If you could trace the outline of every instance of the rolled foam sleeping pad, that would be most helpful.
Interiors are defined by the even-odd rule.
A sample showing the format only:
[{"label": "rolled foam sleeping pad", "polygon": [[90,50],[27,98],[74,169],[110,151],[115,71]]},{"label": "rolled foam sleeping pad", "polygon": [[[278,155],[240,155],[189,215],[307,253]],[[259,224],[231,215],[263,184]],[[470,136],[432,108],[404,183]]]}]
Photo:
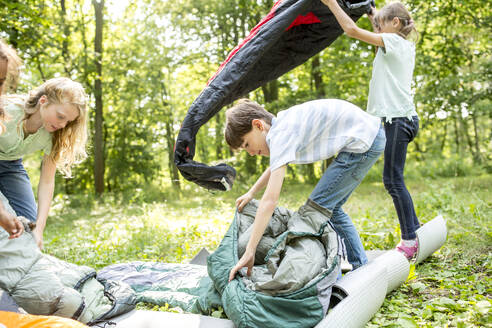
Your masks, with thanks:
[{"label": "rolled foam sleeping pad", "polygon": [[408,261],[405,256],[401,253],[395,250],[390,250],[377,257],[372,261],[377,265],[385,266],[387,270],[388,274],[388,284],[386,294],[388,294],[392,291],[401,286],[406,280],[409,274],[410,270],[410,266]]},{"label": "rolled foam sleeping pad", "polygon": [[235,328],[234,323],[230,320],[194,314],[184,313],[176,313],[141,310],[134,310],[110,320],[109,321],[117,324],[114,326],[109,326],[107,327],[124,328],[159,328],[163,327],[174,328]]},{"label": "rolled foam sleeping pad", "polygon": [[446,240],[447,236],[447,232],[446,223],[443,217],[439,215],[419,228],[416,232],[419,245],[415,263],[418,264],[423,261],[433,253],[442,247]]},{"label": "rolled foam sleeping pad", "polygon": [[371,262],[347,274],[340,279],[335,286],[333,293],[344,298],[339,301],[334,308],[331,309],[323,320],[314,327],[317,328],[342,328],[363,327],[379,309],[384,301],[388,285],[388,273],[386,267],[377,263]]},{"label": "rolled foam sleeping pad", "polygon": [[[367,264],[344,276],[334,285],[332,293],[332,308],[324,319],[315,328],[342,327],[363,327],[379,309],[383,302],[386,295],[403,284],[408,277],[410,266],[404,255],[395,250],[390,250],[376,257]],[[419,249],[414,263],[420,263],[433,253],[442,247],[446,240],[447,234],[446,222],[442,216],[438,216],[418,229],[416,233],[419,244]]]},{"label": "rolled foam sleeping pad", "polygon": [[[380,255],[371,260],[368,265],[366,265],[354,271],[357,272],[364,267],[364,271],[376,269],[373,267],[385,267],[387,271],[387,288],[385,292],[386,295],[403,284],[406,280],[409,274],[410,268],[409,262],[407,260],[401,253],[395,250],[388,250],[390,251],[385,251]],[[339,301],[351,294],[355,292],[358,287],[358,282],[354,280],[352,273],[341,278],[334,286],[333,297],[338,297],[338,301],[335,299],[333,304],[331,304],[332,307]]]},{"label": "rolled foam sleeping pad", "polygon": [[406,258],[400,253],[394,250],[390,250],[378,256],[367,264],[344,276],[337,282],[333,288],[331,304],[333,308],[317,327],[327,328],[328,327],[361,327],[365,325],[379,309],[383,302],[386,295],[404,283],[410,271],[410,265]]}]

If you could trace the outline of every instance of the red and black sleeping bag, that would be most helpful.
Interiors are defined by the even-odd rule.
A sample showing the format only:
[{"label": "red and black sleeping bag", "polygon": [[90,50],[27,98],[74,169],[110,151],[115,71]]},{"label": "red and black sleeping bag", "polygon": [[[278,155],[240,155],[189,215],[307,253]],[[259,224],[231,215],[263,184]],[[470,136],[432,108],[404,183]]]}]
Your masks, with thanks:
[{"label": "red and black sleeping bag", "polygon": [[[227,190],[233,183],[236,173],[233,168],[225,164],[210,166],[194,161],[196,137],[199,128],[207,122],[222,108],[264,84],[279,77],[304,62],[330,45],[343,31],[328,7],[319,0],[278,0],[271,10],[251,31],[241,44],[234,48],[190,107],[180,129],[175,146],[174,161],[184,178],[208,189]],[[341,6],[354,21],[370,11],[375,1],[339,0]]]}]

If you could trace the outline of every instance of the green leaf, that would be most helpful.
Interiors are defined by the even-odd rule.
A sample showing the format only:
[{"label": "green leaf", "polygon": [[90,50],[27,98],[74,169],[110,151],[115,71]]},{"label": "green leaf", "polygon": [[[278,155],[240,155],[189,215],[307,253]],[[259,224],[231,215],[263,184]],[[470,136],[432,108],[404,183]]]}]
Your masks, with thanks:
[{"label": "green leaf", "polygon": [[213,317],[217,318],[221,318],[223,314],[223,311],[221,310],[215,310],[217,311],[213,311],[211,315]]},{"label": "green leaf", "polygon": [[432,318],[433,314],[432,307],[428,306],[427,306],[422,313],[422,318],[424,319],[428,319]]},{"label": "green leaf", "polygon": [[417,328],[418,326],[413,319],[409,318],[410,317],[406,317],[404,318],[399,318],[396,323],[397,323],[398,326],[404,328]]},{"label": "green leaf", "polygon": [[482,315],[483,315],[487,314],[490,310],[491,306],[490,301],[486,300],[482,301],[480,301],[475,304],[475,306]]},{"label": "green leaf", "polygon": [[409,274],[406,280],[407,282],[413,280],[417,278],[417,275],[415,269],[415,265],[413,262],[410,266]]},{"label": "green leaf", "polygon": [[422,291],[428,287],[423,283],[421,282],[414,282],[416,283],[411,283],[410,286],[414,291],[418,293],[418,292]]}]

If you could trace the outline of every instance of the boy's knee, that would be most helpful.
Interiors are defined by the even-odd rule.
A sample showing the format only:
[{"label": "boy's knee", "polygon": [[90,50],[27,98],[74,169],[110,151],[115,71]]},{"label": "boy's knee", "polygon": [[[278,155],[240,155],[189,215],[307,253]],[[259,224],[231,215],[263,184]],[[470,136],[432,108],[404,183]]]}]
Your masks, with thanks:
[{"label": "boy's knee", "polygon": [[336,225],[344,227],[347,226],[352,226],[353,224],[350,218],[341,208],[337,209],[335,208],[332,213],[332,216],[331,221]]}]

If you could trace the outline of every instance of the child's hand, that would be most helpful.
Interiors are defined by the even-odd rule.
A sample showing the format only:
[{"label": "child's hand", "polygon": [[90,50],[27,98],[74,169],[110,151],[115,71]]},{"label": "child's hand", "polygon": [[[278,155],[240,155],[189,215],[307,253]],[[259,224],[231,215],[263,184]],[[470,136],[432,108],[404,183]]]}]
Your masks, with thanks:
[{"label": "child's hand", "polygon": [[242,210],[247,203],[253,199],[253,195],[249,192],[239,197],[236,201],[236,206],[239,212],[242,212]]},{"label": "child's hand", "polygon": [[252,252],[247,250],[235,266],[231,269],[229,277],[229,282],[233,280],[236,274],[241,268],[246,267],[248,268],[247,273],[248,277],[249,276],[251,275],[255,257],[255,251]]},{"label": "child's hand", "polygon": [[40,250],[43,250],[43,231],[36,227],[32,231],[34,238]]},{"label": "child's hand", "polygon": [[374,18],[374,16],[375,16],[377,12],[376,8],[371,6],[370,8],[370,12],[366,14],[370,17],[368,18]]},{"label": "child's hand", "polygon": [[24,231],[24,227],[23,225],[15,216],[8,213],[3,213],[1,214],[0,215],[0,226],[4,228],[9,234],[9,239],[11,239],[18,238]]}]

